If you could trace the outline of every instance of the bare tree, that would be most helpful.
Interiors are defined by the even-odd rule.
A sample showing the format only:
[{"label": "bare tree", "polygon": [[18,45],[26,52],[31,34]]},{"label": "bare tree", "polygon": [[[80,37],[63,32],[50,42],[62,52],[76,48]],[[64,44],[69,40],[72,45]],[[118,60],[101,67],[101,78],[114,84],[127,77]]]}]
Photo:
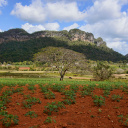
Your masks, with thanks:
[{"label": "bare tree", "polygon": [[78,66],[80,62],[81,63],[83,61],[85,61],[85,56],[83,54],[76,52],[72,50],[67,49],[59,47],[45,47],[47,48],[43,48],[41,51],[34,55],[34,59],[35,61],[39,61],[43,63],[46,62],[44,63],[48,63],[52,66],[55,66],[59,72],[60,76],[60,81],[62,81],[66,72],[67,71],[71,68],[76,65]]}]

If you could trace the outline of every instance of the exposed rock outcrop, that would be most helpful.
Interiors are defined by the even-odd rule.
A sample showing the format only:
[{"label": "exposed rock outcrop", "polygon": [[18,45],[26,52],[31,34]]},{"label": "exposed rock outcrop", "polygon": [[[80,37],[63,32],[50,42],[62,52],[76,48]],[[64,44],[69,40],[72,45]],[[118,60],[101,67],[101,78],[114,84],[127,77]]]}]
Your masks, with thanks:
[{"label": "exposed rock outcrop", "polygon": [[61,31],[41,31],[30,34],[25,31],[26,30],[20,29],[10,29],[10,30],[3,32],[0,33],[0,43],[11,41],[24,41],[29,40],[34,38],[47,37],[56,37],[65,38],[72,41],[85,41],[94,43],[98,46],[106,45],[106,41],[105,43],[102,38],[95,39],[93,34],[91,33],[87,33],[89,32],[82,31],[78,29],[71,29],[69,32],[65,30]]},{"label": "exposed rock outcrop", "polygon": [[98,46],[106,46],[106,42],[104,41],[102,41],[104,40],[100,37],[94,40],[96,41],[94,43]]},{"label": "exposed rock outcrop", "polygon": [[94,35],[91,33],[87,33],[78,29],[71,29],[69,32],[69,34],[71,38],[72,41],[79,41],[77,40],[82,41],[88,41],[94,43]]},{"label": "exposed rock outcrop", "polygon": [[30,34],[28,34],[25,30],[21,29],[10,29],[10,30],[3,32],[0,33],[0,44],[4,42],[13,41],[11,40],[18,41],[24,41],[30,39]]}]

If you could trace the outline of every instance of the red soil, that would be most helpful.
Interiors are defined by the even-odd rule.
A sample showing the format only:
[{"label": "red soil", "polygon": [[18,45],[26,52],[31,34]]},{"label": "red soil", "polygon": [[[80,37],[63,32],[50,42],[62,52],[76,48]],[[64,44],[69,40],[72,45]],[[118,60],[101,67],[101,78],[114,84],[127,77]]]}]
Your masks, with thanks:
[{"label": "red soil", "polygon": [[[41,102],[41,104],[36,104],[31,107],[31,109],[27,108],[23,108],[23,104],[22,103],[25,97],[21,94],[15,93],[14,94],[10,96],[12,97],[11,102],[6,105],[7,107],[6,112],[7,110],[9,114],[17,115],[19,117],[19,121],[18,125],[12,125],[9,127],[14,128],[64,128],[126,128],[117,120],[120,119],[116,116],[123,114],[124,115],[128,115],[128,94],[117,89],[112,91],[109,97],[105,97],[105,105],[104,105],[100,107],[95,106],[93,102],[92,96],[85,96],[85,98],[81,97],[77,91],[76,103],[71,105],[65,105],[66,107],[59,110],[59,112],[55,112],[49,117],[53,117],[56,121],[56,123],[52,122],[52,123],[45,124],[44,122],[48,116],[47,114],[43,113],[44,107],[45,106],[46,106],[48,102],[50,103],[53,101],[63,101],[62,97],[64,97],[65,96],[58,92],[54,92],[57,98],[53,99],[45,99],[43,94],[40,89],[38,85],[35,85],[36,89],[35,93],[32,93],[32,91],[28,90],[27,85],[23,86],[24,90],[23,93],[26,95],[30,95],[33,97],[39,98]],[[124,95],[123,99],[120,100],[120,102],[114,101],[113,102],[110,96],[114,94],[119,95]],[[35,118],[26,117],[25,114],[29,111],[36,111],[34,112],[39,115]],[[95,89],[93,92],[94,95],[102,95],[103,97],[103,90],[99,89]],[[7,89],[7,87],[4,87],[1,91],[0,95],[1,95],[3,91]],[[2,122],[0,122],[0,128],[5,128],[2,124]],[[3,117],[1,116],[0,116],[1,119]],[[101,112],[99,110],[100,108]]]}]

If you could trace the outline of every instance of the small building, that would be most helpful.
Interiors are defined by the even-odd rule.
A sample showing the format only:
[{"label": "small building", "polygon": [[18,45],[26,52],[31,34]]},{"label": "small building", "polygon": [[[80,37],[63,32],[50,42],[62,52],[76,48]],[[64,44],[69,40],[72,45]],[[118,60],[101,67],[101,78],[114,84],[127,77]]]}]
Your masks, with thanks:
[{"label": "small building", "polygon": [[29,71],[30,69],[30,67],[19,67],[19,71]]}]

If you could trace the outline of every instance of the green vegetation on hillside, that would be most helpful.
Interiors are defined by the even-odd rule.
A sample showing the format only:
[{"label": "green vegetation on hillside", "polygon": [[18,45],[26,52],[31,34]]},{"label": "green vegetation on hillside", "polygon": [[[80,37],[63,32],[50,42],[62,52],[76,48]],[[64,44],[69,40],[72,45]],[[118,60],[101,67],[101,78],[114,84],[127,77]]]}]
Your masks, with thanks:
[{"label": "green vegetation on hillside", "polygon": [[28,33],[23,29],[18,28],[14,29],[11,29],[7,31],[3,32],[0,32],[0,38],[3,38],[3,36],[13,36],[17,34],[18,33],[20,35],[29,35],[29,33]]},{"label": "green vegetation on hillside", "polygon": [[27,61],[31,61],[33,59],[33,55],[38,52],[40,51],[40,49],[50,46],[58,47],[62,47],[73,50],[77,52],[83,53],[86,57],[87,59],[96,60],[112,61],[115,62],[122,60],[126,60],[126,57],[111,49],[107,47],[99,47],[91,43],[85,42],[75,41],[69,41],[62,39],[62,40],[60,39],[48,37],[43,37],[45,38],[39,38],[33,39],[26,41],[15,41],[5,42],[1,44],[0,45],[0,61],[3,62],[5,61],[6,62],[10,61],[13,62]]}]

